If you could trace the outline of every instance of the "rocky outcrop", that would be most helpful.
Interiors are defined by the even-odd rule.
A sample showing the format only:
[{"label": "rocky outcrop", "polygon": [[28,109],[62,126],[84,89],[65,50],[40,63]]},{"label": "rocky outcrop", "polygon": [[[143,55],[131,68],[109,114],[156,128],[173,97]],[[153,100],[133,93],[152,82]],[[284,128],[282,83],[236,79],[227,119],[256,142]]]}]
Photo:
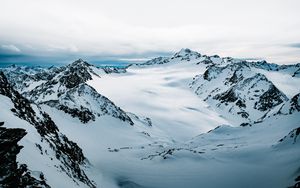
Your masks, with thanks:
[{"label": "rocky outcrop", "polygon": [[[1,147],[0,154],[0,187],[6,188],[17,187],[36,187],[47,188],[51,187],[46,183],[44,176],[42,172],[38,173],[40,174],[38,178],[36,178],[31,175],[31,171],[27,168],[26,164],[18,164],[16,159],[18,154],[23,147],[17,144],[26,134],[26,131],[23,129],[8,129],[4,127],[0,127],[0,149]],[[2,126],[5,122],[1,122]]]},{"label": "rocky outcrop", "polygon": [[11,99],[14,106],[11,110],[15,115],[22,119],[26,121],[35,127],[37,131],[40,135],[42,140],[46,141],[55,153],[55,157],[61,162],[60,170],[64,171],[67,175],[75,181],[80,181],[90,187],[96,187],[93,183],[86,175],[82,168],[87,162],[80,147],[75,143],[71,141],[64,135],[60,133],[56,125],[47,113],[40,111],[36,112],[32,107],[30,102],[16,91],[12,87],[8,82],[4,74],[0,71],[0,85],[3,87],[0,87],[0,94],[6,96]]},{"label": "rocky outcrop", "polygon": [[287,97],[281,92],[272,84],[273,85],[270,85],[269,89],[259,97],[259,101],[256,102],[254,108],[255,108],[261,111],[265,111],[270,109],[282,103],[287,100]]},{"label": "rocky outcrop", "polygon": [[290,106],[289,113],[292,114],[294,112],[299,112],[300,110],[300,93],[298,93],[298,94],[291,98],[290,102]]},{"label": "rocky outcrop", "polygon": [[65,67],[67,68],[63,71],[63,72],[60,78],[59,77],[59,82],[67,88],[73,88],[77,86],[82,83],[84,83],[88,80],[91,80],[92,78],[92,77],[91,73],[96,75],[90,67],[91,67],[91,65],[81,59],[80,59]]},{"label": "rocky outcrop", "polygon": [[80,59],[71,64],[58,70],[57,71],[56,75],[49,80],[35,87],[35,88],[28,92],[22,94],[31,101],[40,104],[46,104],[56,108],[70,115],[79,119],[82,123],[86,123],[90,121],[94,121],[98,117],[105,115],[110,115],[123,121],[125,121],[132,125],[133,123],[129,116],[126,113],[107,98],[100,94],[93,88],[85,83],[88,80],[92,79],[92,75],[99,76],[94,71],[96,68],[84,61]]},{"label": "rocky outcrop", "polygon": [[279,141],[275,144],[271,146],[278,151],[293,150],[293,148],[295,148],[297,152],[300,145],[300,127],[299,127],[292,129],[290,132],[279,140],[277,140]]},{"label": "rocky outcrop", "polygon": [[163,57],[158,57],[153,59],[152,59],[144,63],[138,64],[135,65],[140,66],[151,65],[158,64],[163,64],[168,63],[170,62],[169,58]]},{"label": "rocky outcrop", "polygon": [[202,97],[206,101],[223,110],[227,110],[231,114],[236,115],[246,120],[246,122],[239,122],[242,123],[250,123],[251,119],[258,119],[264,116],[269,111],[277,106],[285,103],[288,99],[285,94],[280,91],[276,86],[261,73],[256,73],[248,62],[242,61],[237,63],[229,64],[225,66],[217,66],[215,65],[208,68],[203,75],[198,75],[195,77],[190,85],[194,89],[196,94]]}]

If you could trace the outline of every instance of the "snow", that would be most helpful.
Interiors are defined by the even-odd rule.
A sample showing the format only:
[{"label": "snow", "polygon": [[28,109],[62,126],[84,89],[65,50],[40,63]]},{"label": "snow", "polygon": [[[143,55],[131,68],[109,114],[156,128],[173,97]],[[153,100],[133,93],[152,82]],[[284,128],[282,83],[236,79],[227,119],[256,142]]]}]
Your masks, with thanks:
[{"label": "snow", "polygon": [[[133,112],[139,115],[146,115],[152,119],[154,125],[171,137],[176,142],[158,142],[150,146],[146,145],[141,149],[134,144],[130,145],[133,149],[125,150],[120,150],[122,158],[136,153],[141,159],[154,154],[173,148],[187,148],[176,152],[164,161],[160,156],[141,161],[134,158],[126,158],[126,163],[118,158],[119,153],[109,159],[116,167],[101,165],[100,167],[108,176],[117,178],[122,177],[139,185],[147,187],[217,187],[283,187],[293,184],[294,171],[299,165],[298,157],[300,153],[299,144],[287,150],[279,150],[273,147],[282,138],[286,135],[300,123],[298,114],[285,117],[271,117],[264,122],[250,127],[237,127],[225,126],[210,133],[203,133],[208,130],[214,128],[218,125],[235,123],[221,109],[217,111],[192,93],[187,87],[191,78],[198,74],[203,74],[205,69],[203,65],[195,66],[194,62],[177,63],[171,63],[140,68],[136,67],[128,68],[127,73],[121,74],[104,75],[100,78],[93,77],[88,83],[98,91],[106,96],[127,111]],[[255,75],[255,71],[246,73],[249,77]],[[203,153],[199,154],[188,151],[190,149]],[[187,139],[199,134],[201,135],[187,141]],[[288,92],[279,86],[285,93]],[[278,82],[273,83],[278,87]]]},{"label": "snow", "polygon": [[158,65],[142,68],[136,67],[128,69],[127,73],[103,75],[101,78],[94,76],[93,80],[86,82],[99,92],[113,101],[124,110],[143,116],[150,117],[154,124],[176,140],[185,140],[200,133],[205,132],[215,127],[220,124],[227,122],[211,109],[209,109],[207,104],[201,100],[188,88],[188,84],[193,76],[200,72],[204,71],[204,67],[197,66],[192,62],[185,64],[176,64],[172,65],[166,64],[162,65]]},{"label": "snow", "polygon": [[[21,150],[17,157],[17,161],[21,164],[26,164],[28,167],[28,169],[34,172],[43,172],[46,178],[49,185],[53,187],[84,187],[84,185],[82,184],[77,185],[74,181],[69,178],[66,174],[61,172],[58,168],[54,167],[60,165],[60,162],[56,159],[55,155],[52,151],[49,146],[46,142],[42,142],[39,134],[32,124],[30,124],[24,120],[19,119],[18,117],[14,116],[10,110],[13,106],[13,105],[9,98],[8,98],[0,94],[0,107],[1,111],[0,116],[0,120],[5,122],[4,127],[11,128],[20,128],[25,129],[27,133],[23,139],[17,144],[24,146]],[[45,154],[43,155],[40,154],[40,150],[37,148],[35,144],[38,144],[48,151],[48,155]]]},{"label": "snow", "polygon": [[291,98],[297,94],[300,93],[300,78],[296,77],[292,77],[291,74],[285,73],[284,72],[268,71],[260,69],[257,69],[257,71],[265,75],[269,80],[273,82],[274,86],[275,84],[277,88],[283,92],[290,98]]},{"label": "snow", "polygon": [[[208,188],[221,187],[286,187],[295,183],[294,178],[300,165],[299,160],[300,152],[299,138],[296,143],[288,141],[278,142],[300,125],[299,113],[274,115],[283,104],[279,105],[270,111],[262,122],[253,124],[245,127],[238,126],[236,119],[230,117],[226,107],[212,105],[211,101],[204,101],[204,93],[222,85],[219,92],[226,90],[230,87],[222,83],[232,72],[225,71],[221,74],[214,72],[217,79],[211,82],[204,83],[204,90],[199,91],[197,96],[189,86],[196,74],[195,85],[199,86],[198,80],[206,70],[206,64],[196,64],[205,58],[199,54],[182,49],[177,55],[184,56],[177,58],[161,58],[171,60],[163,64],[151,61],[152,65],[131,65],[125,73],[115,73],[107,74],[101,69],[90,67],[97,75],[92,74],[93,79],[86,82],[99,93],[113,101],[115,105],[121,107],[134,122],[133,126],[126,122],[107,114],[102,115],[94,120],[84,124],[78,119],[57,109],[44,104],[40,106],[43,111],[47,112],[63,134],[79,145],[91,165],[85,170],[89,178],[96,182],[97,186],[108,188],[127,187],[177,188],[186,187],[193,188],[204,187]],[[18,157],[18,162],[28,164],[30,169],[37,171],[43,171],[50,185],[54,187],[84,187],[84,185],[77,185],[64,174],[59,172],[53,167],[57,162],[39,154],[39,150],[33,145],[37,143],[42,144],[39,136],[33,126],[24,121],[17,118],[9,110],[12,106],[9,99],[0,95],[0,109],[5,108],[0,115],[0,119],[8,123],[4,126],[24,128],[29,132],[20,142],[24,147]],[[299,92],[299,78],[291,78],[289,74],[282,72],[267,71],[250,67],[241,71],[247,78],[263,74],[277,87],[286,94],[289,98]],[[92,90],[87,87],[82,94],[77,92],[69,105],[88,106],[94,112],[99,111],[99,105],[90,94]],[[210,57],[213,62],[223,67],[232,60],[215,57]],[[246,90],[251,85],[247,85],[241,89],[239,94],[246,99],[254,94],[247,95]],[[261,82],[254,79],[256,89],[261,90],[266,88],[265,82]],[[147,125],[146,117],[151,118],[152,126]],[[247,106],[253,106],[252,101],[246,100]],[[258,116],[255,111],[250,111],[251,116]],[[181,58],[189,56],[189,60]]]}]

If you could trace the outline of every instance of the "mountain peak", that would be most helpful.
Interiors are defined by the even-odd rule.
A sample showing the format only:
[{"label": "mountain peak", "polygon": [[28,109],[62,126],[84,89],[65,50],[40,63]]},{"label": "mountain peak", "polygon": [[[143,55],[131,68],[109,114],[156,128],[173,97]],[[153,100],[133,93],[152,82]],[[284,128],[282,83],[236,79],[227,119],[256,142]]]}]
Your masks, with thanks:
[{"label": "mountain peak", "polygon": [[79,59],[75,61],[67,66],[66,65],[66,69],[63,72],[61,77],[60,77],[59,81],[63,84],[68,88],[72,88],[79,85],[80,84],[92,79],[92,75],[90,74],[98,75],[92,70],[93,65],[92,65],[81,59]]},{"label": "mountain peak", "polygon": [[93,66],[82,59],[81,58],[68,65],[68,67],[88,67]]},{"label": "mountain peak", "polygon": [[182,48],[179,52],[175,53],[174,55],[175,59],[177,57],[182,57],[194,55],[199,56],[201,56],[201,54],[195,51],[193,51],[188,48]]}]

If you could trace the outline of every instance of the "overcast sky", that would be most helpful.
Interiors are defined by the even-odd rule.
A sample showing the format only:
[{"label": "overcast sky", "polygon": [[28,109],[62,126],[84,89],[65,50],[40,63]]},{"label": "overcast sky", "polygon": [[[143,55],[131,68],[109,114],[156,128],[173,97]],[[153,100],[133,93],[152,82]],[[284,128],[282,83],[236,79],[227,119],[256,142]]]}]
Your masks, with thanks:
[{"label": "overcast sky", "polygon": [[137,60],[175,52],[183,48],[189,48],[208,55],[217,54],[225,56],[252,58],[263,58],[276,63],[293,63],[300,62],[300,0],[170,0],[44,0],[1,0],[0,23],[0,53],[45,56],[54,56],[75,55],[84,57],[91,56],[120,58]]}]

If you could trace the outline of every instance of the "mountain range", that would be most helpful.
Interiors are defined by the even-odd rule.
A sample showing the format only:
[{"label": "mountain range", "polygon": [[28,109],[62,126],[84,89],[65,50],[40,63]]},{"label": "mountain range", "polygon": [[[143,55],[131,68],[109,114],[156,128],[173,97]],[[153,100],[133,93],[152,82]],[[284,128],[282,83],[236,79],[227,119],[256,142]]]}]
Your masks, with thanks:
[{"label": "mountain range", "polygon": [[300,63],[291,65],[280,65],[269,63],[263,60],[247,60],[215,55],[209,56],[187,49],[183,49],[169,57],[158,57],[140,64],[131,64],[125,68],[97,67],[81,59],[65,66],[44,68],[37,67],[15,66],[0,69],[0,143],[1,147],[0,168],[0,187],[81,187],[144,188],[187,187],[191,188],[206,187],[300,187]]}]

